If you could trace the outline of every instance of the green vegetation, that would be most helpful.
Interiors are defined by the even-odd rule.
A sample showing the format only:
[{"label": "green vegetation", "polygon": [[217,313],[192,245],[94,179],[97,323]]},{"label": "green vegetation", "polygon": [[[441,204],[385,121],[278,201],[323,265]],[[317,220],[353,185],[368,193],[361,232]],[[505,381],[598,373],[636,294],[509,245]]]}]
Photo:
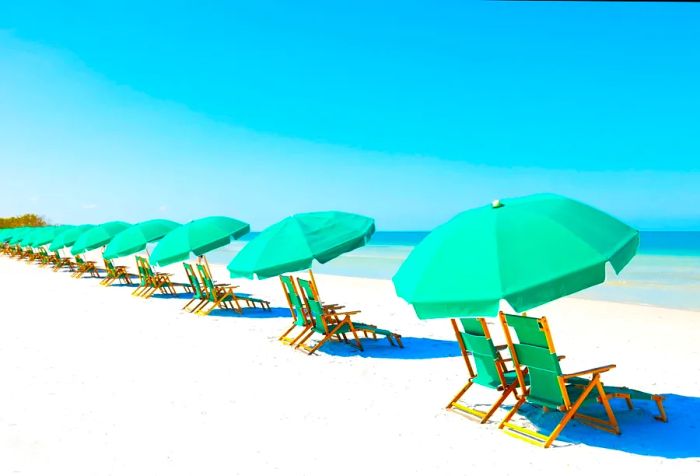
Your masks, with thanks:
[{"label": "green vegetation", "polygon": [[0,229],[4,228],[27,227],[45,226],[49,223],[42,217],[38,215],[34,214],[25,214],[20,216],[5,218],[0,218]]}]

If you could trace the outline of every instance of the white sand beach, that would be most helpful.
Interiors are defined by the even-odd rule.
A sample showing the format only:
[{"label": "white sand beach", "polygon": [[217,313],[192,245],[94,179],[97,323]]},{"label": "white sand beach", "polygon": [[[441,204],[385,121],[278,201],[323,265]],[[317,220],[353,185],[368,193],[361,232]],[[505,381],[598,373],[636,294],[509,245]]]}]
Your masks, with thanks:
[{"label": "white sand beach", "polygon": [[[697,474],[700,467],[700,371],[700,313],[569,298],[532,310],[529,315],[547,315],[566,372],[615,362],[618,367],[605,376],[605,384],[627,386],[666,396],[667,424],[654,421],[655,406],[644,401],[630,412],[621,400],[613,403],[623,434],[617,437],[572,421],[551,449],[538,448],[503,434],[496,426],[501,409],[491,423],[482,425],[443,408],[466,381],[466,370],[448,320],[419,321],[409,306],[395,295],[391,281],[317,275],[322,299],[363,311],[357,319],[402,333],[405,349],[392,348],[385,339],[369,342],[362,354],[339,342],[327,345],[317,355],[309,356],[278,343],[277,338],[291,323],[278,279],[256,281],[236,280],[241,290],[272,301],[272,313],[247,313],[243,317],[224,311],[203,318],[180,310],[186,299],[155,297],[148,300],[132,297],[130,287],[103,288],[95,278],[71,279],[67,272],[56,273],[2,256],[0,260],[0,286],[3,304],[0,317],[0,475],[229,475],[240,474],[333,475],[366,474],[588,474],[592,471],[635,474]],[[496,393],[475,386],[465,397],[466,403],[491,404]],[[557,415],[529,412],[534,424],[550,424]],[[214,277],[229,283],[224,267],[214,267]],[[494,334],[502,341],[500,329],[494,325]],[[182,269],[180,264],[170,267],[174,273]]]}]

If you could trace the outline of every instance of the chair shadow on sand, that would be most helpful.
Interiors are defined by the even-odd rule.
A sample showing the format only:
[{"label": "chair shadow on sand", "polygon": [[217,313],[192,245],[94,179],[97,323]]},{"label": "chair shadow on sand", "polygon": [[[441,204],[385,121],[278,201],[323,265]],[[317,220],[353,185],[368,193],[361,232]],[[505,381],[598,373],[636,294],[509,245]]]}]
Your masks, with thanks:
[{"label": "chair shadow on sand", "polygon": [[429,338],[411,337],[402,337],[404,348],[391,345],[385,337],[377,336],[376,340],[372,338],[362,338],[361,340],[364,350],[360,351],[354,347],[341,342],[334,341],[326,343],[319,349],[320,353],[336,356],[345,357],[357,356],[368,358],[414,360],[440,358],[455,357],[461,356],[459,345],[455,340],[442,340]]},{"label": "chair shadow on sand", "polygon": [[291,318],[291,313],[288,307],[273,307],[269,310],[265,310],[258,307],[243,307],[243,313],[239,314],[229,309],[214,309],[207,317],[232,318],[247,318],[258,319],[281,318]]},{"label": "chair shadow on sand", "polygon": [[[243,314],[239,314],[229,309],[214,309],[207,317],[232,318],[256,318],[260,319],[273,318],[291,318],[291,313],[288,307],[273,307],[269,310],[264,310],[259,307],[247,307],[243,306]],[[191,300],[195,295],[190,292],[179,292],[175,295],[160,293],[153,294],[149,299],[172,300],[180,300],[183,304]]]},{"label": "chair shadow on sand", "polygon": [[[661,457],[672,459],[681,458],[700,458],[700,444],[698,438],[698,429],[700,429],[700,397],[686,396],[674,394],[664,394],[664,404],[669,421],[665,423],[656,420],[652,417],[658,413],[654,402],[634,400],[634,409],[629,410],[622,399],[611,400],[611,404],[623,434],[617,435],[594,429],[575,420],[569,423],[552,447],[570,444],[580,444],[610,449],[638,455]],[[557,412],[544,413],[538,408],[526,404],[518,413],[527,418],[541,432],[550,433],[563,415]],[[584,411],[594,415],[603,416],[603,412],[596,413],[598,405],[589,405]],[[506,411],[511,406],[505,406]]]}]

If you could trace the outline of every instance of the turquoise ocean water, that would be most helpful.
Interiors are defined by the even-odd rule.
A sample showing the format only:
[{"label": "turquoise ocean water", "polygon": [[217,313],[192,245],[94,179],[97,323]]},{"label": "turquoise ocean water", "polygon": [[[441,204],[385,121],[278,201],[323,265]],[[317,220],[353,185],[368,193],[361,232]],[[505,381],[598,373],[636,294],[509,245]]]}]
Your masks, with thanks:
[{"label": "turquoise ocean water", "polygon": [[[575,294],[576,297],[643,304],[684,309],[700,310],[700,232],[651,232],[641,232],[641,241],[639,253],[618,277],[610,269],[606,283]],[[314,270],[319,273],[386,279],[390,279],[413,248],[426,236],[428,232],[385,232],[377,231],[367,246],[342,256],[324,265],[314,264]],[[242,240],[209,255],[210,261],[226,265],[255,233],[251,233]]]}]

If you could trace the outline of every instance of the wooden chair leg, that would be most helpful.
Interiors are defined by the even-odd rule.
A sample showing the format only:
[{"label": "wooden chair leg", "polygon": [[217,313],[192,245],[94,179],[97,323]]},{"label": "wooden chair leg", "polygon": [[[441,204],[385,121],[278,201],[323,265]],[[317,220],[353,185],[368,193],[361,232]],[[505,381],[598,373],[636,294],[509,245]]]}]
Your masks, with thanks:
[{"label": "wooden chair leg", "polygon": [[460,391],[455,395],[451,401],[447,404],[446,409],[451,409],[456,402],[460,399],[473,384],[474,383],[470,381],[465,385],[464,385]]}]

